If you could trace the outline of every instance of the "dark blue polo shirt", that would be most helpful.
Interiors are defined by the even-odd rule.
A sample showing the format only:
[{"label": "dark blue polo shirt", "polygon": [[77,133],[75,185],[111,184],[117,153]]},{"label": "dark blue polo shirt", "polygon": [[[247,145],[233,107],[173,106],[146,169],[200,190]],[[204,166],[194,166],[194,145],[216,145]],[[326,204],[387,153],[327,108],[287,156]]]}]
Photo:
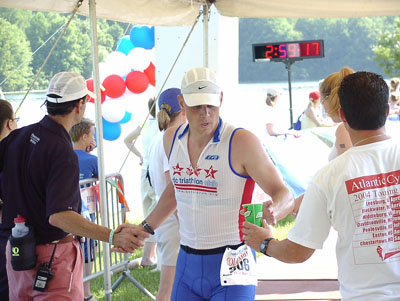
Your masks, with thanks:
[{"label": "dark blue polo shirt", "polygon": [[71,140],[69,135],[64,127],[47,116],[39,122],[13,131],[4,139],[0,143],[0,169],[3,173],[2,185],[3,201],[3,222],[1,226],[4,232],[14,227],[13,220],[20,213],[34,229],[37,244],[47,243],[64,237],[66,233],[60,229],[50,225],[48,221],[51,214],[68,210],[72,210],[81,213],[81,203],[79,185],[79,168],[77,156],[73,150]]}]

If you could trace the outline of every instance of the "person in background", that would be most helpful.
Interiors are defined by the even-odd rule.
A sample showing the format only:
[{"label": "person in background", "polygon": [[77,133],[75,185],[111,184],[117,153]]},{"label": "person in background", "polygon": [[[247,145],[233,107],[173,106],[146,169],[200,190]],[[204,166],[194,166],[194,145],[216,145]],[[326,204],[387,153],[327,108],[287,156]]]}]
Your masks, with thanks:
[{"label": "person in background", "polygon": [[320,95],[319,91],[314,91],[309,94],[309,103],[306,110],[304,112],[301,123],[301,129],[307,129],[315,127],[330,126],[334,125],[333,124],[332,122],[327,122],[322,116],[320,100]]},{"label": "person in background", "polygon": [[389,101],[389,105],[390,109],[388,119],[394,121],[399,121],[400,119],[400,92],[391,92],[390,94]]},{"label": "person in background", "polygon": [[273,238],[272,228],[264,221],[264,228],[245,222],[243,231],[246,244],[269,256],[288,263],[297,263],[306,261],[317,249],[321,249],[332,227],[338,232],[336,251],[341,296],[343,300],[392,300],[400,300],[400,251],[398,230],[399,224],[399,198],[400,184],[398,180],[400,172],[400,144],[386,135],[385,124],[388,111],[388,86],[381,76],[368,72],[349,73],[341,82],[338,92],[340,103],[339,114],[354,146],[321,169],[314,177],[306,193],[294,225],[285,240],[279,241]]},{"label": "person in background", "polygon": [[[168,159],[164,152],[163,141],[164,132],[169,128],[178,126],[186,122],[185,112],[181,108],[179,104],[178,97],[181,93],[179,88],[171,88],[162,92],[158,100],[159,111],[157,115],[158,124],[160,131],[153,139],[149,149],[149,172],[156,195],[156,200],[159,200],[165,188],[171,181],[169,170]],[[158,261],[161,265],[161,270],[160,283],[156,300],[170,301],[171,297],[171,293],[176,269],[176,262],[180,246],[179,225],[176,212],[172,214],[155,230],[155,235],[157,242]]]},{"label": "person in background", "polygon": [[[188,122],[180,126],[168,128],[165,132],[163,139],[165,153],[168,158],[171,181],[166,187],[156,207],[142,224],[149,233],[158,228],[168,216],[178,210],[180,241],[181,246],[177,260],[176,271],[171,300],[207,300],[211,299],[253,301],[255,297],[255,284],[257,280],[254,272],[255,262],[255,252],[243,245],[241,234],[241,225],[244,217],[239,214],[242,204],[250,203],[255,181],[273,200],[264,211],[274,211],[277,219],[287,215],[292,208],[293,198],[274,165],[266,153],[259,139],[249,131],[237,128],[223,121],[219,115],[223,94],[213,71],[207,68],[193,68],[184,75],[181,86],[182,96],[179,96],[180,107],[185,111]],[[244,256],[243,258],[253,263],[248,269],[234,273],[225,266],[222,278],[220,276],[222,258],[233,259],[232,248]],[[234,284],[231,276],[240,279]]]},{"label": "person in background", "polygon": [[[14,130],[0,142],[0,172],[3,172],[2,191],[3,206],[2,229],[10,234],[14,226],[13,219],[19,214],[23,216],[33,232],[36,243],[37,262],[34,268],[17,272],[12,268],[10,242],[7,243],[6,252],[10,299],[17,300],[45,299],[50,300],[83,300],[83,267],[81,249],[77,237],[83,236],[109,243],[129,252],[133,252],[143,245],[143,241],[148,235],[141,226],[127,225],[113,230],[93,223],[81,216],[81,200],[79,186],[79,167],[77,157],[73,150],[71,139],[68,133],[74,124],[80,123],[85,111],[88,92],[85,79],[79,74],[72,72],[59,72],[50,80],[45,103],[48,113],[40,122]],[[43,291],[33,290],[35,276],[41,263],[48,263],[54,250],[55,253],[51,269],[54,275]]]},{"label": "person in background", "polygon": [[[149,147],[152,140],[159,131],[156,118],[155,119],[156,114],[155,97],[148,100],[148,107],[150,115],[142,129],[140,126],[127,135],[127,136],[123,141],[130,151],[140,158],[141,172],[141,184],[140,188],[142,201],[142,208],[144,217],[147,217],[156,205],[156,196],[151,181],[149,173]],[[143,250],[141,265],[145,267],[149,266],[151,267],[155,265],[157,260],[156,257],[156,240],[154,236],[150,236],[146,241]],[[143,155],[136,148],[135,143],[140,134],[141,135]]]},{"label": "person in background", "polygon": [[394,77],[395,78],[391,78],[390,83],[390,92],[399,92],[400,86],[400,78]]},{"label": "person in background", "polygon": [[[94,135],[95,131],[95,124],[90,120],[83,117],[80,122],[72,127],[69,133],[73,143],[73,148],[78,158],[80,174],[79,175],[79,179],[81,180],[98,177],[98,157],[89,153],[96,147]],[[97,242],[86,237],[83,245],[85,262],[85,277],[91,274],[92,265],[88,262],[94,262],[96,252],[95,250]],[[95,212],[90,212],[87,203],[84,198],[82,200],[82,215],[92,222],[95,222]],[[98,301],[92,295],[90,287],[90,281],[86,281],[84,284],[84,301]]]},{"label": "person in background", "polygon": [[320,86],[319,91],[320,89],[321,102],[327,114],[335,123],[339,123],[335,133],[335,145],[333,146],[328,158],[330,160],[332,160],[350,148],[352,144],[350,137],[344,125],[341,121],[339,114],[340,105],[339,101],[338,90],[341,83],[344,77],[355,72],[351,68],[345,67],[339,71],[331,74],[323,80]]},{"label": "person in background", "polygon": [[267,104],[266,113],[266,123],[265,123],[267,134],[270,136],[285,136],[290,135],[296,137],[296,138],[300,136],[298,131],[293,130],[289,130],[289,112],[281,109],[279,103],[280,97],[282,94],[282,90],[273,88],[267,88],[266,106]]},{"label": "person in background", "polygon": [[[0,173],[0,295],[3,301],[9,301],[8,282],[6,267],[6,246],[8,239],[9,235],[8,231],[3,231],[1,226],[2,200],[1,186],[2,178],[2,173]],[[0,141],[7,137],[11,131],[15,130],[18,127],[17,123],[19,118],[15,116],[12,105],[6,100],[0,98]]]}]

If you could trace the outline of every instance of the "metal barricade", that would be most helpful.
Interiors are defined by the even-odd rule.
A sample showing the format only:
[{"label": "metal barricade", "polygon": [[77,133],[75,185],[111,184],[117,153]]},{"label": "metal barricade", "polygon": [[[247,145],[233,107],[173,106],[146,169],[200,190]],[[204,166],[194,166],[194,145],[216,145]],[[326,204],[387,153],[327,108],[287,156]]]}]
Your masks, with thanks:
[{"label": "metal barricade", "polygon": [[[145,288],[130,274],[129,267],[130,260],[129,259],[130,254],[115,252],[110,252],[109,258],[105,258],[104,248],[110,248],[109,244],[104,242],[99,242],[88,238],[84,238],[84,242],[80,244],[85,262],[83,270],[84,276],[83,282],[86,282],[103,275],[105,278],[104,268],[105,259],[109,261],[111,272],[118,272],[122,271],[121,275],[111,287],[113,292],[122,282],[126,278],[130,281],[143,293],[154,300],[156,298]],[[118,173],[106,174],[106,206],[108,225],[104,225],[114,230],[120,225],[124,223],[127,210],[126,205],[122,199],[124,187],[122,175]],[[80,180],[82,203],[82,215],[99,225],[102,225],[100,206],[99,193],[98,192],[98,179],[94,178]],[[107,279],[105,279],[105,283],[111,284],[111,274]]]}]

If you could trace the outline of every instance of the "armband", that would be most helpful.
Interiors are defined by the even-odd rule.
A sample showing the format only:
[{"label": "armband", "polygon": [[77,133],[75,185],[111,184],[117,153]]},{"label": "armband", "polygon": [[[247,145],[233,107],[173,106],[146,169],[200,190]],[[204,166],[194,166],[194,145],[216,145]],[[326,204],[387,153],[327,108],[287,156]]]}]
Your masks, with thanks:
[{"label": "armband", "polygon": [[109,236],[109,243],[111,247],[112,245],[114,233],[115,230],[111,230]]}]

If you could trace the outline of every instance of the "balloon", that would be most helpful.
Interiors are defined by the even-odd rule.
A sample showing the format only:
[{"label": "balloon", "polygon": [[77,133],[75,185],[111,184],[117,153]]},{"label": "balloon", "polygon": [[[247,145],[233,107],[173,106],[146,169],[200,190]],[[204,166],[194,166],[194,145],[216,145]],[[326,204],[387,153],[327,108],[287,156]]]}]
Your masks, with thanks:
[{"label": "balloon", "polygon": [[139,47],[136,47],[131,50],[128,55],[129,67],[130,65],[131,69],[139,71],[143,71],[148,68],[151,63],[154,59],[154,50],[147,50],[143,48]]},{"label": "balloon", "polygon": [[130,121],[132,116],[132,113],[131,113],[127,111],[126,110],[124,118],[120,121],[120,124],[124,124]]},{"label": "balloon", "polygon": [[149,83],[153,86],[155,86],[155,66],[152,64],[154,63],[150,63],[149,67],[145,70],[144,71],[144,72],[148,78],[149,79]]},{"label": "balloon", "polygon": [[[94,92],[94,84],[93,79],[89,79],[87,80],[86,81],[87,87],[89,91]],[[104,91],[100,90],[101,94],[101,102],[102,104],[105,100],[106,95],[105,95]],[[87,101],[87,102],[92,103],[96,102],[95,101],[92,97],[88,96]]]},{"label": "balloon", "polygon": [[144,92],[147,88],[149,84],[149,81],[147,77],[143,72],[137,71],[132,71],[127,75],[126,80],[126,85],[129,90],[134,93],[140,93]]},{"label": "balloon", "polygon": [[134,27],[133,27],[130,33],[130,39],[133,44],[138,47],[141,47],[147,49],[152,49],[154,46],[154,35],[154,27],[148,28],[150,27],[144,26],[136,26]]},{"label": "balloon", "polygon": [[125,91],[126,87],[125,83],[122,77],[118,75],[114,74],[106,77],[103,82],[103,86],[105,87],[105,94],[110,97],[113,98],[117,98],[123,95]]},{"label": "balloon", "polygon": [[131,70],[130,66],[130,62],[128,58],[124,53],[120,52],[111,52],[107,57],[105,61],[107,73],[108,72],[110,73],[106,75],[116,74],[122,77],[127,75]]},{"label": "balloon", "polygon": [[135,47],[133,43],[131,42],[130,37],[129,35],[125,35],[127,36],[123,36],[117,43],[117,51],[126,54],[124,55],[128,55],[129,51],[133,49]]},{"label": "balloon", "polygon": [[107,121],[103,118],[103,138],[106,140],[113,141],[119,138],[121,134],[122,128],[121,130],[121,125],[118,123],[111,123]]},{"label": "balloon", "polygon": [[125,114],[125,110],[121,101],[117,101],[113,99],[107,99],[102,105],[102,114],[103,118],[109,122],[114,123],[119,122],[124,118]]}]

